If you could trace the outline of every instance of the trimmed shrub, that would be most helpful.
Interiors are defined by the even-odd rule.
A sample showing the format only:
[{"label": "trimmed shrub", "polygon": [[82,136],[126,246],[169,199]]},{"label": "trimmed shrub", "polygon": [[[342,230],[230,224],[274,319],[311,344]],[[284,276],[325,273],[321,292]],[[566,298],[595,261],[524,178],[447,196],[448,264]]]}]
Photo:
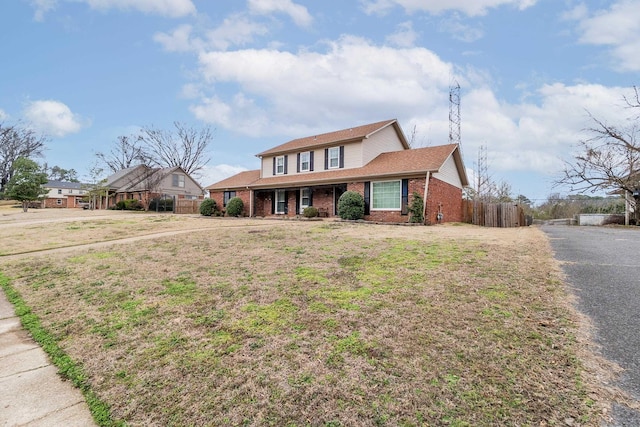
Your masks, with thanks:
[{"label": "trimmed shrub", "polygon": [[311,218],[318,217],[318,209],[312,206],[310,206],[303,209],[303,216],[306,218]]},{"label": "trimmed shrub", "polygon": [[226,212],[227,216],[234,217],[242,216],[244,208],[244,204],[241,198],[237,197],[232,197],[227,203],[226,208]]},{"label": "trimmed shrub", "polygon": [[216,202],[212,199],[206,199],[201,203],[200,208],[200,214],[204,216],[210,216],[215,215],[218,211]]},{"label": "trimmed shrub", "polygon": [[338,203],[338,214],[342,220],[358,220],[364,218],[364,199],[362,195],[354,191],[347,191],[340,196]]},{"label": "trimmed shrub", "polygon": [[114,208],[116,210],[144,210],[144,207],[140,201],[135,199],[126,199],[128,200],[124,200],[117,202]]},{"label": "trimmed shrub", "polygon": [[424,223],[424,204],[422,196],[418,192],[413,192],[412,196],[412,200],[409,206],[408,205],[408,209],[410,216],[410,223]]}]

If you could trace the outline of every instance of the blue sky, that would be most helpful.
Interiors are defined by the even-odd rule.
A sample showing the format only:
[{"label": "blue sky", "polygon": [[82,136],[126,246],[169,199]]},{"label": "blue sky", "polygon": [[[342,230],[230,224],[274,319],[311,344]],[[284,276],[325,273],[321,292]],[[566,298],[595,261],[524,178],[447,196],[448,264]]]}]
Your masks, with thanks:
[{"label": "blue sky", "polygon": [[234,173],[259,167],[255,154],[292,139],[397,117],[408,137],[415,131],[415,147],[448,143],[449,87],[456,80],[461,86],[461,132],[464,161],[472,179],[481,146],[486,147],[487,167],[493,180],[509,182],[514,192],[539,202],[555,191],[551,184],[591,124],[587,112],[611,124],[624,123],[631,113],[622,100],[640,80],[640,0],[315,0],[7,0],[0,9],[0,45],[4,47],[0,73],[0,121],[27,123],[50,136],[43,162],[77,170],[85,179],[98,151],[108,152],[119,135],[130,135],[145,125],[170,129],[174,121],[215,128],[210,162],[199,181],[205,186]]}]

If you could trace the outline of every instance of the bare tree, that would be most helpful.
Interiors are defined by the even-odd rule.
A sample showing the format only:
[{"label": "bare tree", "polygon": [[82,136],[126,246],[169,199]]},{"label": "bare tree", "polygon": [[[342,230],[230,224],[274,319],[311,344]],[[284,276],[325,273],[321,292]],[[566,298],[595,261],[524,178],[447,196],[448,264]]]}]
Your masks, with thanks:
[{"label": "bare tree", "polygon": [[141,136],[118,136],[116,146],[110,150],[109,153],[97,152],[96,157],[106,165],[112,173],[140,164],[146,164],[148,161],[148,157],[145,152]]},{"label": "bare tree", "polygon": [[[640,187],[640,145],[638,141],[640,117],[636,116],[621,126],[611,125],[589,114],[594,125],[586,130],[593,136],[579,143],[579,152],[572,161],[566,161],[561,177],[555,181],[555,185],[569,185],[572,191],[608,191],[623,190],[632,193]],[[640,95],[637,87],[634,87],[634,97],[623,97],[629,108],[640,108]]]},{"label": "bare tree", "polygon": [[174,122],[175,131],[168,131],[150,127],[144,128],[140,137],[144,144],[144,150],[151,164],[162,168],[179,166],[188,174],[193,174],[203,169],[210,160],[208,153],[209,146],[213,139],[213,130],[208,126],[198,129],[183,124],[179,122]]},{"label": "bare tree", "polygon": [[7,184],[11,178],[13,173],[13,165],[16,160],[20,158],[29,158],[41,156],[47,140],[46,136],[39,135],[33,130],[19,124],[11,125],[6,125],[0,122],[0,194],[4,193]]}]

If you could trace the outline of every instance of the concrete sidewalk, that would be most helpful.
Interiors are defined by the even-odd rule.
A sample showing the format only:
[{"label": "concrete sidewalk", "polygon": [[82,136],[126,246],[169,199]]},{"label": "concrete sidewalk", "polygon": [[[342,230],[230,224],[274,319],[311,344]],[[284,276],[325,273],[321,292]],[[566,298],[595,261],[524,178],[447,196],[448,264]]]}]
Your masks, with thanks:
[{"label": "concrete sidewalk", "polygon": [[82,393],[69,382],[63,380],[57,373],[57,368],[53,366],[44,352],[23,328],[13,308],[0,289],[0,426],[63,426],[68,427],[79,426],[96,426]]}]

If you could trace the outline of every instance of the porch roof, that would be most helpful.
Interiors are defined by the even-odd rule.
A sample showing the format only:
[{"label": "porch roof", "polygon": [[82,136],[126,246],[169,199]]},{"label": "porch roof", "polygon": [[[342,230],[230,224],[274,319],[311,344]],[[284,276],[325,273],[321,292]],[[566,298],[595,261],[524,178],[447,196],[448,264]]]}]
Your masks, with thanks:
[{"label": "porch roof", "polygon": [[397,177],[424,176],[428,172],[437,173],[450,156],[454,156],[454,160],[460,172],[462,184],[466,186],[468,182],[457,143],[439,146],[383,153],[379,155],[366,165],[360,168],[342,169],[284,175],[263,178],[259,178],[260,171],[256,170],[243,172],[207,187],[208,190],[218,191],[229,189],[262,189],[284,187],[298,187],[322,185],[352,181],[366,181],[374,179]]}]

